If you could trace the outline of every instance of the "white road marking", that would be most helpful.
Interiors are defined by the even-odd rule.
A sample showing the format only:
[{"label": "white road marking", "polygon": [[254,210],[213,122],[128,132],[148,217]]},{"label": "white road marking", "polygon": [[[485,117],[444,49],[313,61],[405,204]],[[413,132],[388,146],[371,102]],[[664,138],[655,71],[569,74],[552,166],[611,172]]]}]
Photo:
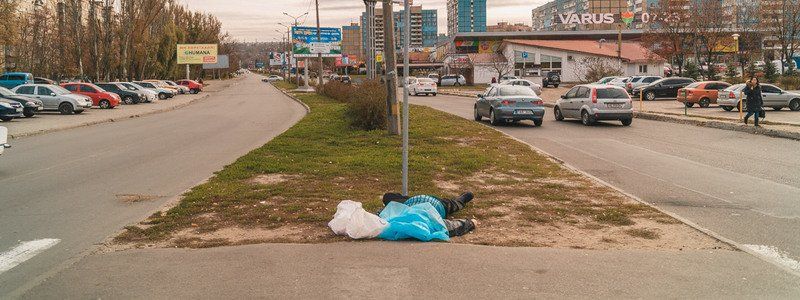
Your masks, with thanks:
[{"label": "white road marking", "polygon": [[744,246],[759,254],[772,260],[777,263],[790,269],[796,271],[800,271],[800,261],[795,260],[789,257],[788,253],[777,248],[772,246],[760,245],[756,245],[746,244],[742,246]]},{"label": "white road marking", "polygon": [[0,274],[13,268],[49,248],[57,244],[62,240],[58,239],[49,239],[44,239],[22,242],[17,246],[6,252],[0,253]]}]

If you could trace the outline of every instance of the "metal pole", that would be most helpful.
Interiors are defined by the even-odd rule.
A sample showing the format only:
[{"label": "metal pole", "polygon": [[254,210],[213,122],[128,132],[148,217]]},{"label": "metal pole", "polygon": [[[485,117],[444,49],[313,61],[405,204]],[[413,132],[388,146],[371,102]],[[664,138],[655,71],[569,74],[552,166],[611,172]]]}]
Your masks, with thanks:
[{"label": "metal pole", "polygon": [[189,64],[186,64],[186,79],[189,80],[191,79],[190,74],[190,68]]},{"label": "metal pole", "polygon": [[394,30],[394,18],[392,6],[392,0],[384,0],[383,5],[384,43],[384,64],[387,92],[387,122],[388,132],[393,135],[400,135],[400,126],[399,105],[397,95],[397,82],[398,78],[397,74],[395,49]]},{"label": "metal pole", "polygon": [[410,37],[411,24],[410,13],[410,7],[409,0],[404,0],[404,16],[405,20],[404,27],[404,56],[403,60],[404,64],[403,70],[404,76],[403,83],[403,100],[402,143],[403,147],[402,152],[402,191],[403,195],[409,195],[408,191],[409,181],[408,177],[409,151],[409,95],[407,81],[406,81],[409,77],[409,59]]},{"label": "metal pole", "polygon": [[[317,91],[323,91],[323,76],[324,68],[322,55],[320,52],[318,55],[318,63],[319,65],[317,77],[318,78],[318,82]],[[315,0],[316,12],[317,39],[318,42],[321,43],[320,18],[319,15],[319,0]],[[306,75],[308,78],[308,71]]]},{"label": "metal pole", "polygon": [[374,59],[375,59],[374,52],[374,38],[373,34],[374,26],[374,13],[376,1],[372,0],[364,0],[365,5],[366,9],[365,13],[365,17],[362,28],[366,34],[364,35],[365,39],[364,43],[365,47],[366,77],[369,79],[374,79],[374,70],[375,66]]}]

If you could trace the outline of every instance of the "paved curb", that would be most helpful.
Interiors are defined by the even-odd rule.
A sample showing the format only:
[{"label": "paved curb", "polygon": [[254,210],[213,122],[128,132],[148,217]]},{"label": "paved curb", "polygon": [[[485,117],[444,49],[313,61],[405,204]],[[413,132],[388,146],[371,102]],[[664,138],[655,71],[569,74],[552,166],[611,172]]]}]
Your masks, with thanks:
[{"label": "paved curb", "polygon": [[[719,120],[702,120],[694,118],[686,118],[665,114],[649,112],[634,112],[635,118],[674,123],[692,125],[700,127],[706,127],[725,130],[742,132],[767,136],[771,137],[795,140],[800,140],[800,132],[795,132],[776,129],[771,129],[763,127],[759,128],[738,123]],[[439,94],[463,97],[474,98],[474,95],[466,93],[441,92]],[[544,102],[544,106],[550,108],[555,107],[553,103]]]},{"label": "paved curb", "polygon": [[[49,133],[84,127],[100,124],[119,121],[127,119],[137,118],[179,109],[205,99],[211,96],[211,93],[216,93],[214,92],[207,92],[203,95],[197,98],[181,104],[152,111],[132,115],[113,118],[108,118],[74,125],[52,128],[38,131],[9,135],[9,139],[15,139]],[[232,80],[229,85],[223,87],[223,89],[227,88],[238,83],[238,78]]]},{"label": "paved curb", "polygon": [[275,86],[274,86],[271,82],[270,85],[285,95],[301,105],[306,109],[307,113],[310,113],[311,111],[310,107],[305,103],[299,99],[297,98],[292,94],[287,91],[286,91]]}]

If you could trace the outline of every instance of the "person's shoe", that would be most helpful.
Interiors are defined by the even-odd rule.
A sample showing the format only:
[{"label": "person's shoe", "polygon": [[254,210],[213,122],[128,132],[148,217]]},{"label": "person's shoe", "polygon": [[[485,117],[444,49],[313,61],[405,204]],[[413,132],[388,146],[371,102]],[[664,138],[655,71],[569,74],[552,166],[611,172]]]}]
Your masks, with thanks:
[{"label": "person's shoe", "polygon": [[748,125],[748,120],[746,117],[744,120],[744,124]]},{"label": "person's shoe", "polygon": [[471,192],[464,192],[466,193],[462,193],[459,197],[454,200],[462,202],[465,204],[471,201],[474,197],[473,193]]}]

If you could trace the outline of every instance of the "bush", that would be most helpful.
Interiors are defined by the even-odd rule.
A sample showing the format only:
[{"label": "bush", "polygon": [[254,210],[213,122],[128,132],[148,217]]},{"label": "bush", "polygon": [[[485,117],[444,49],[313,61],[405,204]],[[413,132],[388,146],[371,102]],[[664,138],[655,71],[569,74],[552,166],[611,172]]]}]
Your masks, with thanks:
[{"label": "bush", "polygon": [[341,102],[348,102],[353,96],[356,89],[353,85],[344,83],[337,81],[329,81],[323,85],[323,90],[322,88],[321,94]]},{"label": "bush", "polygon": [[782,88],[786,90],[795,90],[800,89],[800,77],[794,76],[782,76],[779,80],[778,85]]},{"label": "bush", "polygon": [[346,115],[350,122],[351,126],[360,129],[366,130],[385,129],[387,120],[386,103],[386,86],[377,80],[371,80],[363,82],[355,89],[348,103],[346,110]]},{"label": "bush", "polygon": [[700,75],[700,70],[696,64],[692,62],[688,62],[686,65],[684,70],[682,76],[685,77],[691,78],[696,80],[699,79]]},{"label": "bush", "polygon": [[778,73],[777,68],[773,62],[769,61],[765,63],[764,70],[764,76],[767,82],[772,83],[776,82],[777,79],[779,74]]},{"label": "bush", "polygon": [[727,78],[733,78],[738,77],[738,72],[737,67],[733,64],[728,64],[726,70],[725,74]]}]

